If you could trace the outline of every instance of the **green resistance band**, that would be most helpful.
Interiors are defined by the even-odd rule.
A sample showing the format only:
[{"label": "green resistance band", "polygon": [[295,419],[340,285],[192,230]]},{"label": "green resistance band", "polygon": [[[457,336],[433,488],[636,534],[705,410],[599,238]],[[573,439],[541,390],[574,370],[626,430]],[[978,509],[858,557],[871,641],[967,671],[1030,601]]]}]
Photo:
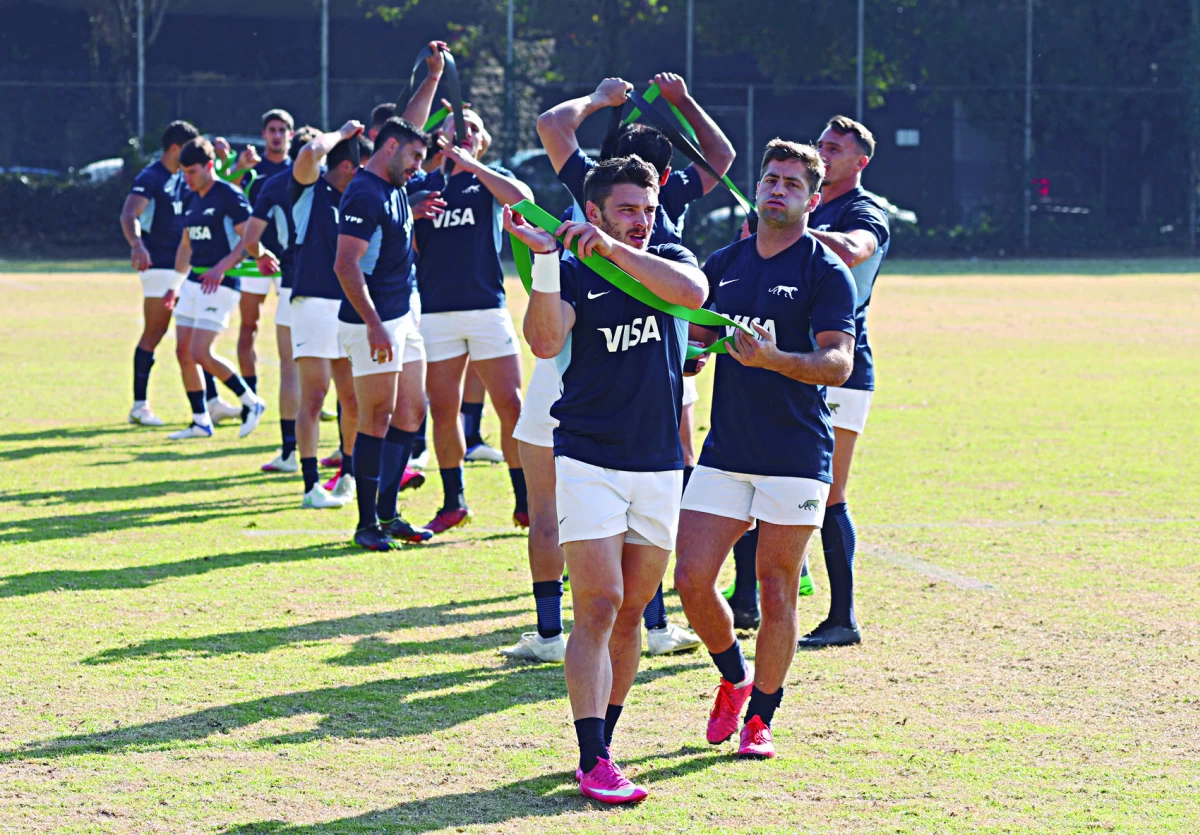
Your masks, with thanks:
[{"label": "green resistance band", "polygon": [[[241,277],[274,278],[279,275],[265,276],[258,270],[256,261],[252,259],[248,259],[223,274],[227,277]],[[211,267],[193,266],[190,268],[199,275],[211,269]]]},{"label": "green resistance band", "polygon": [[[643,284],[611,261],[597,254],[581,258],[574,241],[570,249],[583,263],[623,292],[654,309],[704,327],[718,329],[731,326],[757,336],[750,328],[720,314],[705,309],[695,310],[667,302],[656,295]],[[532,224],[554,235],[561,224],[559,220],[529,200],[523,200],[512,207],[512,211],[521,215]],[[527,292],[532,292],[532,254],[529,248],[514,235],[510,235],[514,258],[518,274]],[[687,358],[691,359],[705,353],[727,353],[727,346],[733,336],[726,336],[704,349],[688,345]]]},{"label": "green resistance band", "polygon": [[444,106],[431,115],[424,125],[422,130],[429,132],[438,127],[450,114],[450,109]]},{"label": "green resistance band", "polygon": [[[226,166],[236,162],[237,156],[231,148],[229,160],[221,160],[219,156],[214,160],[214,170],[219,178],[248,191],[258,177],[258,173],[254,168],[233,170]],[[246,174],[250,174],[250,181],[243,186],[240,181]]]},{"label": "green resistance band", "polygon": [[[672,104],[668,103],[670,108],[684,129],[694,142],[698,142],[695,131],[683,114]],[[661,90],[657,83],[649,85],[642,98],[647,102],[654,102],[661,96]],[[622,125],[627,125],[635,122],[641,112],[635,107],[627,117],[622,121]]]}]

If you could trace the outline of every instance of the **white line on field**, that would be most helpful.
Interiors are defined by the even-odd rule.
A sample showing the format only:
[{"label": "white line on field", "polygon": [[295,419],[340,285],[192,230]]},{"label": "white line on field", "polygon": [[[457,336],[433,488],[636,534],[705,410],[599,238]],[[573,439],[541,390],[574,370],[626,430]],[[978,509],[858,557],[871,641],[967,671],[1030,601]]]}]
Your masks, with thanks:
[{"label": "white line on field", "polygon": [[1200,518],[1113,518],[1111,519],[1057,519],[1018,521],[993,520],[974,522],[916,522],[894,523],[856,523],[856,527],[860,529],[954,528],[1022,528],[1045,527],[1146,525],[1193,525],[1200,524]]},{"label": "white line on field", "polygon": [[0,277],[0,284],[21,290],[35,292],[39,290],[39,288],[31,284],[13,280],[12,279]]},{"label": "white line on field", "polygon": [[877,558],[892,565],[911,570],[929,578],[944,581],[960,589],[971,591],[997,591],[996,585],[967,576],[925,560],[898,552],[884,546],[864,546],[862,554],[870,558]]},{"label": "white line on field", "polygon": [[[324,536],[349,538],[353,536],[354,530],[308,529],[250,529],[242,532],[244,536],[255,537],[284,536]],[[516,528],[492,527],[480,527],[472,526],[461,532],[469,534],[517,533]]]}]

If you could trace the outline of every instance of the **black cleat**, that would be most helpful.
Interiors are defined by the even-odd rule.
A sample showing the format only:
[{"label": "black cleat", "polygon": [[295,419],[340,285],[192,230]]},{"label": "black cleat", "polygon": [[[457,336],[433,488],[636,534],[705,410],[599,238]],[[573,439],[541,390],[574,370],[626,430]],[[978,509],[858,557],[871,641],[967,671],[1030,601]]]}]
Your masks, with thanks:
[{"label": "black cleat", "polygon": [[856,645],[861,643],[861,634],[856,625],[848,625],[832,622],[827,619],[820,624],[809,633],[798,640],[797,649],[810,650]]},{"label": "black cleat", "polygon": [[399,516],[397,518],[384,522],[380,521],[380,528],[386,536],[395,541],[416,544],[428,541],[434,535],[432,531],[414,528]]},{"label": "black cleat", "polygon": [[731,605],[735,630],[752,630],[759,628],[761,616],[759,608],[756,604],[753,608],[741,608]]},{"label": "black cleat", "polygon": [[365,549],[375,551],[389,551],[397,549],[397,545],[376,525],[358,529],[355,533],[353,539],[354,543]]}]

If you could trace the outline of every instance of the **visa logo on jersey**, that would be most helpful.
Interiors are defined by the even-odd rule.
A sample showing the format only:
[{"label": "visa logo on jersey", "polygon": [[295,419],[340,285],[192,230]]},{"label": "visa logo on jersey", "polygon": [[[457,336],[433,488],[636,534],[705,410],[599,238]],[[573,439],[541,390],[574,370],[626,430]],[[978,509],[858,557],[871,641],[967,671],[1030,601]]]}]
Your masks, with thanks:
[{"label": "visa logo on jersey", "polygon": [[607,350],[611,353],[623,351],[652,340],[662,341],[656,318],[652,316],[644,319],[640,317],[634,319],[632,323],[621,325],[611,329],[602,327],[597,329],[604,334]]},{"label": "visa logo on jersey", "polygon": [[187,228],[189,237],[191,241],[204,240],[212,240],[212,233],[208,226],[189,226]]},{"label": "visa logo on jersey", "polygon": [[[777,338],[776,328],[774,319],[766,319],[765,321],[759,317],[725,314],[739,324],[748,326],[757,325],[770,333],[773,337]],[[725,336],[732,336],[740,330],[732,326],[724,326]]]},{"label": "visa logo on jersey", "polygon": [[439,229],[458,226],[471,225],[475,225],[475,220],[472,209],[468,207],[464,209],[453,209],[445,211],[439,216],[432,219],[434,226]]}]

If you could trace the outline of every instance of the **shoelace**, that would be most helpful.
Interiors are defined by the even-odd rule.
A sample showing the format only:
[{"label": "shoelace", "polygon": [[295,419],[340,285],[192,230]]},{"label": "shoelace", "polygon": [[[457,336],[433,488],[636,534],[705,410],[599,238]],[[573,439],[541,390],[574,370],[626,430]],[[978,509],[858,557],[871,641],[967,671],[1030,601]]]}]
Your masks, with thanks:
[{"label": "shoelace", "polygon": [[721,712],[723,708],[729,712],[733,712],[733,705],[729,694],[725,692],[724,685],[718,684],[715,689],[717,693],[717,697],[710,713],[710,718],[714,718]]}]

